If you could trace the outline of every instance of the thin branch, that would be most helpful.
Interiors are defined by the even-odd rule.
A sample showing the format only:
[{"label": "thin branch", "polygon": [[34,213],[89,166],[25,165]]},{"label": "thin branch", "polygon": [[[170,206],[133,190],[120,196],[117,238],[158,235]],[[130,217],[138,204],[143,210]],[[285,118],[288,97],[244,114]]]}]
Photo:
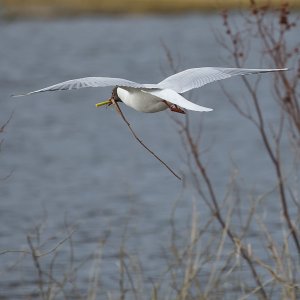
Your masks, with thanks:
[{"label": "thin branch", "polygon": [[[39,252],[35,251],[35,257],[41,257],[46,256],[54,252],[63,244],[68,240],[70,239],[73,234],[75,230],[74,228],[65,238],[60,241],[51,249],[47,251],[42,253],[37,253]],[[26,250],[4,250],[0,252],[0,256],[1,255],[9,253],[19,253],[28,254],[32,255],[32,251]]]},{"label": "thin branch", "polygon": [[155,154],[152,150],[148,148],[136,134],[133,130],[130,124],[125,117],[118,104],[114,99],[111,99],[111,100],[117,111],[121,116],[124,121],[135,138],[146,150],[150,153],[162,164],[177,178],[180,180],[182,180],[180,176],[175,173],[166,163]]},{"label": "thin branch", "polygon": [[1,133],[4,132],[5,127],[6,127],[11,120],[14,113],[14,111],[12,111],[9,117],[5,123],[0,127],[0,131]]}]

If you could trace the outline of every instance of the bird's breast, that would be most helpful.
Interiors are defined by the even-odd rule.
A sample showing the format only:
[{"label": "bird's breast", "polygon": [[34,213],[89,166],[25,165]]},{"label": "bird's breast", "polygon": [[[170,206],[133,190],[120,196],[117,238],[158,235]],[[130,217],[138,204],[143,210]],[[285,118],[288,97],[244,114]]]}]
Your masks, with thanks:
[{"label": "bird's breast", "polygon": [[143,91],[139,89],[126,87],[127,88],[122,88],[118,87],[117,89],[117,93],[119,97],[126,105],[131,107],[136,110],[141,112],[152,113],[164,110],[168,107],[167,106],[163,101],[163,99],[157,97]]}]

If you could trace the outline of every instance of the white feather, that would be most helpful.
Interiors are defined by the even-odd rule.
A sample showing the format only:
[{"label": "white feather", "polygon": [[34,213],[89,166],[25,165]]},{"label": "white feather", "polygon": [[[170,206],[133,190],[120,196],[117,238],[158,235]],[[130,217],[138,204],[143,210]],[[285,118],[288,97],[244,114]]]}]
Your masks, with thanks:
[{"label": "white feather", "polygon": [[167,109],[168,107],[162,100],[164,99],[162,99],[138,89],[134,88],[122,88],[118,87],[117,92],[118,95],[122,102],[138,111],[142,112],[151,113],[158,112]]},{"label": "white feather", "polygon": [[139,88],[157,88],[157,85],[147,84],[142,84],[131,81],[124,79],[119,78],[101,77],[86,77],[84,78],[74,79],[66,81],[53,85],[38,90],[23,94],[18,95],[14,95],[14,97],[25,96],[37,93],[44,92],[52,91],[67,90],[77,89],[89,87],[100,87],[115,86],[119,86]]},{"label": "white feather", "polygon": [[145,92],[155,96],[184,108],[190,110],[204,112],[212,111],[213,109],[201,106],[189,101],[174,91],[170,89],[166,89],[162,90],[149,90],[145,91]]},{"label": "white feather", "polygon": [[284,71],[288,70],[287,68],[283,69],[254,69],[232,68],[203,67],[199,68],[188,69],[168,77],[159,83],[158,87],[162,89],[171,89],[179,93],[183,93],[190,90],[201,87],[209,83],[239,75],[244,75],[262,73],[269,72]]}]

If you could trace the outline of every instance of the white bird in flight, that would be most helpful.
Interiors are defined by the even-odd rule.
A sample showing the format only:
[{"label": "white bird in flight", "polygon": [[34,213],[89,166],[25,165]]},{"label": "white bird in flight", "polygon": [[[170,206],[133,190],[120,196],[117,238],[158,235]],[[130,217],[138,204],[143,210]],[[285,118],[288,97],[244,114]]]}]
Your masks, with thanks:
[{"label": "white bird in flight", "polygon": [[78,89],[88,87],[99,87],[114,86],[111,98],[105,101],[96,104],[96,107],[113,104],[113,100],[117,102],[122,102],[136,110],[141,112],[152,113],[162,111],[168,108],[174,112],[185,113],[182,108],[189,110],[204,112],[212,111],[212,109],[198,105],[184,98],[181,94],[190,90],[201,87],[209,83],[239,75],[255,74],[268,72],[285,71],[288,69],[255,69],[233,68],[205,67],[200,68],[191,68],[168,77],[157,84],[140,84],[126,79],[105,77],[89,77],[70,80],[31,92],[16,96],[24,96],[42,92],[64,90]]}]

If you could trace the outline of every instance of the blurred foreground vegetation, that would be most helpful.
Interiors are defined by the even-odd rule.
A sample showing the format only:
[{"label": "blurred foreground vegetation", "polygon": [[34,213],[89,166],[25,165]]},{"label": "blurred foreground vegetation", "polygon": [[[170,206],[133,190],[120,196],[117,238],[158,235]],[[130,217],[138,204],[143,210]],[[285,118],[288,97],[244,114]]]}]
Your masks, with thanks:
[{"label": "blurred foreground vegetation", "polygon": [[[250,4],[248,0],[228,0],[224,1],[218,0],[209,1],[199,0],[112,0],[108,1],[94,0],[59,0],[3,0],[0,3],[0,11],[3,16],[8,17],[32,17],[30,16],[41,17],[72,16],[87,14],[97,14],[106,13],[110,14],[119,13],[176,13],[196,11],[208,11],[224,9],[245,8],[249,8]],[[279,7],[285,1],[279,0],[260,0],[255,2],[261,5],[268,5],[271,7]],[[300,9],[300,0],[289,0],[290,8]]]}]

